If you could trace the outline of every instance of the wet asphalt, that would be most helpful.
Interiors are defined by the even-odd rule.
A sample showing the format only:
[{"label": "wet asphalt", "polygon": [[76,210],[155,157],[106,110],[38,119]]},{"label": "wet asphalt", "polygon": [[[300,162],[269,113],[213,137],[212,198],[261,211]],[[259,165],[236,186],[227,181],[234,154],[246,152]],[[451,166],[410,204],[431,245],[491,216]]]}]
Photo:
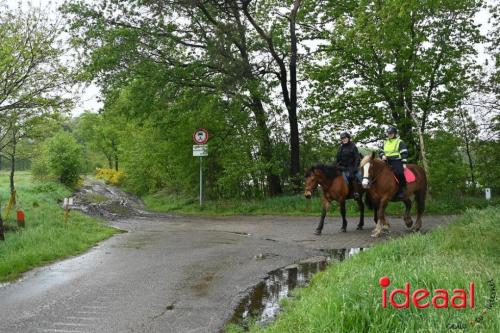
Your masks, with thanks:
[{"label": "wet asphalt", "polygon": [[[271,271],[308,258],[326,255],[328,249],[369,247],[378,242],[409,233],[400,218],[391,218],[391,233],[379,239],[369,237],[374,225],[369,218],[364,231],[355,230],[357,221],[351,217],[347,233],[339,233],[340,223],[337,210],[328,218],[322,236],[312,235],[319,217],[290,217],[274,216],[246,217],[242,216],[213,218],[148,214],[141,209],[142,213],[127,218],[116,216],[108,223],[127,231],[103,242],[83,254],[29,272],[18,282],[0,286],[0,332],[60,332],[69,333],[92,332],[220,332],[231,317],[240,300]],[[423,223],[423,232],[450,222],[450,217],[425,216]]]}]

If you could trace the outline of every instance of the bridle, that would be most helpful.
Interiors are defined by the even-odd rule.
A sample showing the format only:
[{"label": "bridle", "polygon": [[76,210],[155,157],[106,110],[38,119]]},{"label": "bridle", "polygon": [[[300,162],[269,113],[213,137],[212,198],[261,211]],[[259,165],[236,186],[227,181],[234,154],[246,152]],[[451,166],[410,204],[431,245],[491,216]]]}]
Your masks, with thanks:
[{"label": "bridle", "polygon": [[[376,177],[375,176],[370,179],[370,177],[368,176],[364,176],[364,169],[363,171],[362,184],[363,188],[368,188],[376,182]],[[366,164],[370,163],[370,167],[368,169],[371,167],[371,163],[373,162],[367,162],[363,167],[363,169]],[[365,178],[367,180],[366,185],[364,182]],[[367,174],[369,175],[369,170],[367,170]]]}]

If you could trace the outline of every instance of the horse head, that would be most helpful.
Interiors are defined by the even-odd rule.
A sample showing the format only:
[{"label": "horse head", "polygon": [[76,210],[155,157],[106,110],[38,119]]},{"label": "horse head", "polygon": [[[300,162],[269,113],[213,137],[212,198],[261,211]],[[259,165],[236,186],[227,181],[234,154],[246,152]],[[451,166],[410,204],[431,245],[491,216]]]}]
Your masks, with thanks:
[{"label": "horse head", "polygon": [[324,164],[319,164],[312,167],[305,172],[305,190],[304,194],[306,198],[310,199],[314,190],[315,190],[318,185],[320,185],[323,187],[328,186],[329,182],[336,177],[341,176],[341,172],[334,166],[328,166]]},{"label": "horse head", "polygon": [[373,153],[365,156],[364,156],[360,163],[360,170],[363,176],[362,183],[363,188],[368,189],[371,185],[373,181],[373,175],[372,166],[376,155],[375,152],[371,152]]},{"label": "horse head", "polygon": [[315,166],[305,170],[305,176],[304,174],[305,182],[305,189],[304,196],[309,200],[312,196],[313,191],[315,190],[318,185],[318,181],[319,173],[317,176],[318,171]]}]

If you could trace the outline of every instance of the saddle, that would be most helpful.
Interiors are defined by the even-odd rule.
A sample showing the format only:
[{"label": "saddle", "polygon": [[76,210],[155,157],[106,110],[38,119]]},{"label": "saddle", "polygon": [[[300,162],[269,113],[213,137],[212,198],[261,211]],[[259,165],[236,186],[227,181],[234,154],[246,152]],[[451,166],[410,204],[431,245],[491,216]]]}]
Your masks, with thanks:
[{"label": "saddle", "polygon": [[[404,168],[404,175],[407,183],[411,183],[416,181],[416,177],[414,173],[408,168]],[[399,183],[399,181],[395,174],[394,177],[397,183]]]}]

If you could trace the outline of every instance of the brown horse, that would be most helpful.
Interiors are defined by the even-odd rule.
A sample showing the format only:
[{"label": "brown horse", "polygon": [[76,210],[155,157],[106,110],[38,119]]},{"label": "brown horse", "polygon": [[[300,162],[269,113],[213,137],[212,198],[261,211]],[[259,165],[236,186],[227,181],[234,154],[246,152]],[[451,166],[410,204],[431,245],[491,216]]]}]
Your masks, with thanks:
[{"label": "brown horse", "polygon": [[[345,201],[353,197],[352,193],[341,172],[337,167],[320,164],[310,168],[305,174],[305,192],[304,194],[307,199],[310,199],[314,190],[319,184],[323,190],[321,219],[315,231],[315,235],[320,235],[324,225],[324,221],[331,202],[335,201],[339,202],[342,219],[342,224],[341,231],[346,232],[347,223]],[[364,205],[361,196],[356,200],[360,211],[360,219],[357,228],[359,230],[363,229],[364,221]]]},{"label": "brown horse", "polygon": [[[375,158],[375,151],[371,154],[364,157],[359,165],[363,176],[363,180],[362,184],[366,191],[366,197],[367,205],[374,210],[376,227],[372,233],[372,237],[378,237],[382,230],[382,226],[387,229],[390,224],[386,221],[385,214],[385,209],[390,201],[397,201],[402,200],[395,197],[398,190],[399,185],[396,180],[392,169],[384,162]],[[406,208],[404,216],[404,221],[408,228],[411,228],[413,223],[411,216],[411,210],[412,202],[410,198],[414,195],[417,209],[417,218],[413,230],[418,232],[422,225],[422,215],[424,211],[427,188],[427,178],[424,169],[417,165],[413,164],[406,165],[415,175],[415,181],[407,184],[403,202]]]}]

